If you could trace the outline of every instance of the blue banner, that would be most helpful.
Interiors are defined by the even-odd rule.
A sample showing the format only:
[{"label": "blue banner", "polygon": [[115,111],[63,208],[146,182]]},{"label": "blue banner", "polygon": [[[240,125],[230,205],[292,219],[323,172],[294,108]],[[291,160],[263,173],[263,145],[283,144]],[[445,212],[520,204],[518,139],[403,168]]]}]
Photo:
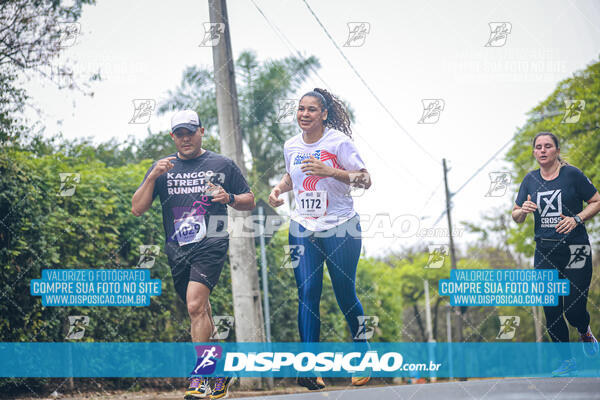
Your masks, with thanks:
[{"label": "blue banner", "polygon": [[379,377],[435,376],[440,377],[517,377],[550,376],[564,359],[574,357],[579,376],[600,377],[600,357],[589,359],[584,356],[581,343],[330,343],[123,343],[7,343],[0,343],[0,377],[188,377],[193,375],[204,376],[291,377],[312,375],[316,372],[325,377],[347,377],[353,375]]}]

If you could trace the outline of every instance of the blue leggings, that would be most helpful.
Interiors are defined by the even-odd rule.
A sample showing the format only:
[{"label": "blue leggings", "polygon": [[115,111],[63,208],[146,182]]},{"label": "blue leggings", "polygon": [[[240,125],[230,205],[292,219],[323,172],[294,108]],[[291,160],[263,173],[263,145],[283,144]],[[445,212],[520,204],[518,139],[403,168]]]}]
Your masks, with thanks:
[{"label": "blue leggings", "polygon": [[[305,246],[294,271],[299,299],[298,324],[301,342],[319,342],[320,334],[320,312],[319,307],[323,283],[323,262],[326,261],[333,288],[338,304],[348,323],[353,339],[357,336],[359,325],[358,316],[364,315],[363,307],[357,297],[356,290],[356,272],[361,249],[361,231],[358,215],[334,228],[323,232],[314,232],[306,230],[303,226],[292,220],[290,225],[289,242],[290,246],[299,245]],[[366,340],[355,339],[353,341],[362,342]]]}]

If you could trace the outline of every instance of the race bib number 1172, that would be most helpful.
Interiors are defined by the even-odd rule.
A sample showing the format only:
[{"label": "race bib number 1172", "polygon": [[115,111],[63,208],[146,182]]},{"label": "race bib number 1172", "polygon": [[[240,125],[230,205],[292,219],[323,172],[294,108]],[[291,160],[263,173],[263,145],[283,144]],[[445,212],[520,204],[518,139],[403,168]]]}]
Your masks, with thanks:
[{"label": "race bib number 1172", "polygon": [[300,213],[304,216],[319,217],[325,215],[327,204],[327,191],[306,191],[298,194],[298,204],[300,208]]}]

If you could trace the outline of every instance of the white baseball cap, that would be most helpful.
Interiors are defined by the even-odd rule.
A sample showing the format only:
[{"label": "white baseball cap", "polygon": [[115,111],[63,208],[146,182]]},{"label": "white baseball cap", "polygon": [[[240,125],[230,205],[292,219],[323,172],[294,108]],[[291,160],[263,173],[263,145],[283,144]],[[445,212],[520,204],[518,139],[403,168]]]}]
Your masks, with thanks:
[{"label": "white baseball cap", "polygon": [[201,125],[198,115],[195,111],[189,109],[176,112],[171,119],[171,131],[174,132],[179,128],[185,128],[193,132],[195,132]]}]

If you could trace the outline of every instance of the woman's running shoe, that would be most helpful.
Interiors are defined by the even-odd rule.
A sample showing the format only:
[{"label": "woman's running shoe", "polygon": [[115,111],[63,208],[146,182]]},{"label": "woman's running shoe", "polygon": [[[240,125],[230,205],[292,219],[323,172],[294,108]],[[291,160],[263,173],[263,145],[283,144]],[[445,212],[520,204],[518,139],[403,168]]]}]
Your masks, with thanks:
[{"label": "woman's running shoe", "polygon": [[569,358],[571,359],[567,359],[563,360],[561,364],[556,370],[552,371],[552,376],[556,377],[567,376],[572,376],[576,374],[577,370],[575,358]]},{"label": "woman's running shoe", "polygon": [[592,332],[590,327],[588,325],[588,329],[586,333],[580,335],[583,347],[584,354],[591,358],[597,356],[599,352],[599,345],[597,340],[594,336]]},{"label": "woman's running shoe", "polygon": [[325,386],[323,379],[320,377],[298,377],[297,380],[298,385],[305,387],[310,390],[320,390],[326,387]]},{"label": "woman's running shoe", "polygon": [[211,396],[210,394],[210,399],[219,399],[226,398],[228,394],[228,389],[232,381],[232,377],[219,377],[214,380]]},{"label": "woman's running shoe", "polygon": [[352,385],[355,386],[362,386],[366,384],[370,379],[370,377],[357,377],[353,376],[351,379]]},{"label": "woman's running shoe", "polygon": [[194,377],[189,379],[190,383],[188,388],[185,393],[184,399],[189,400],[201,398],[207,398],[211,395],[211,391],[208,378]]}]

